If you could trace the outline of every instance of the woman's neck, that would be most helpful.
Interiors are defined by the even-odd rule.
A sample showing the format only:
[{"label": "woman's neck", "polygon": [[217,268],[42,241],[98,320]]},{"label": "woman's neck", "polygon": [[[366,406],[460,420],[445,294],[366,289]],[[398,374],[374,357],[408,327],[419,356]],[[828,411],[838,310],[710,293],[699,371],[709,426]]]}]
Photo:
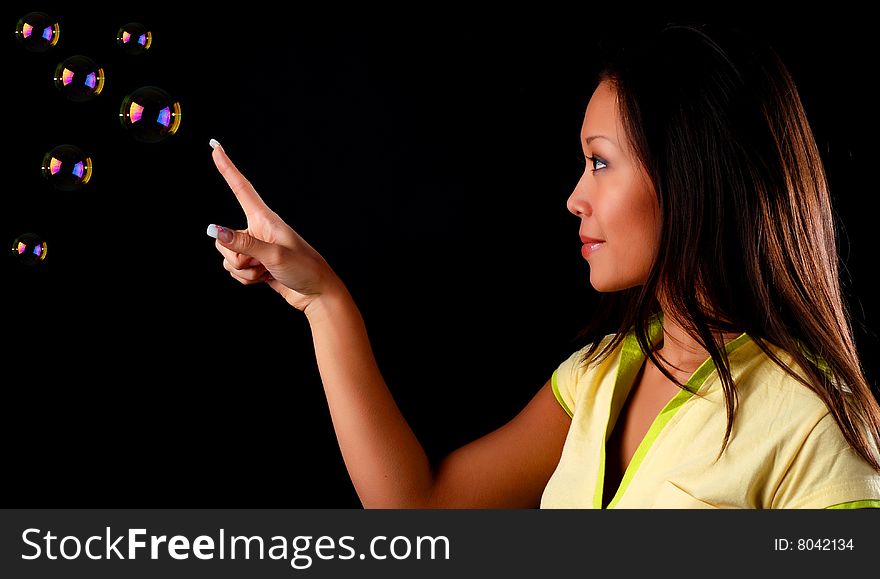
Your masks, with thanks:
[{"label": "woman's neck", "polygon": [[[680,374],[686,378],[692,374],[709,356],[708,351],[686,332],[680,323],[673,317],[664,313],[663,320],[663,335],[657,344],[657,352],[673,367],[668,369],[674,374]],[[737,337],[741,334],[716,332],[714,336],[717,341],[720,337],[724,344]]]}]

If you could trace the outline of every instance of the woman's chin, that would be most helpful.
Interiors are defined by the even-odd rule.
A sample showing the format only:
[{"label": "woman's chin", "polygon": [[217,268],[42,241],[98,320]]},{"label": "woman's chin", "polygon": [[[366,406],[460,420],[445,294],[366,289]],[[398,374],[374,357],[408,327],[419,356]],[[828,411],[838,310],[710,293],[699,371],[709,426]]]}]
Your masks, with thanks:
[{"label": "woman's chin", "polygon": [[616,287],[607,283],[607,280],[599,279],[591,275],[590,282],[594,290],[598,292],[605,293],[615,291],[618,289]]},{"label": "woman's chin", "polygon": [[591,285],[597,292],[606,293],[620,291],[643,284],[645,282],[629,282],[629,280],[609,279],[596,275],[591,270],[590,281]]}]

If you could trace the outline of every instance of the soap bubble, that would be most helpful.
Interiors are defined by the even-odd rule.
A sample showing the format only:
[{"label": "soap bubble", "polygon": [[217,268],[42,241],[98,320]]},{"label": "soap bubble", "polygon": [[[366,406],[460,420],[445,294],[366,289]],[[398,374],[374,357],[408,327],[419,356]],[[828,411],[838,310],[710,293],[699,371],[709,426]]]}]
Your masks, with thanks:
[{"label": "soap bubble", "polygon": [[57,21],[45,13],[41,12],[31,12],[20,19],[17,24],[15,34],[18,41],[27,49],[33,52],[44,52],[57,44],[60,34],[60,30]]},{"label": "soap bubble", "polygon": [[150,48],[152,41],[152,34],[145,25],[137,22],[131,22],[121,27],[117,33],[117,43],[125,53],[135,55],[144,53]]},{"label": "soap bubble", "polygon": [[137,140],[148,143],[155,143],[161,141],[177,132],[181,122],[181,105],[162,89],[154,86],[147,86],[138,89],[123,99],[120,111],[120,119],[124,128]]},{"label": "soap bubble", "polygon": [[72,191],[80,188],[88,183],[92,175],[92,159],[76,146],[68,144],[63,144],[54,148],[45,155],[42,164],[42,174],[55,188],[64,191]]},{"label": "soap bubble", "polygon": [[54,76],[54,85],[70,100],[77,102],[82,102],[90,100],[101,93],[105,83],[104,71],[91,59],[82,55],[76,55],[68,58],[57,65]]},{"label": "soap bubble", "polygon": [[45,260],[47,253],[47,244],[41,237],[33,233],[24,233],[14,240],[11,248],[13,256],[19,263],[26,265],[35,265]]}]

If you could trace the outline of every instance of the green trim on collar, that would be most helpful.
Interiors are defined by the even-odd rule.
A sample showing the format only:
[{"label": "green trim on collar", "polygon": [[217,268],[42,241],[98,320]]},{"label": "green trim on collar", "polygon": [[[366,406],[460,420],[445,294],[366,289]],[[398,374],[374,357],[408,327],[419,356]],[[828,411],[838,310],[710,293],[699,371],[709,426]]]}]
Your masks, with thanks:
[{"label": "green trim on collar", "polygon": [[[614,508],[624,494],[644,458],[666,425],[684,404],[698,391],[705,381],[716,369],[712,358],[708,357],[691,376],[685,384],[686,389],[681,389],[664,407],[655,419],[637,449],[627,467],[619,487],[607,508]],[[622,396],[621,384],[628,384],[627,396],[632,388],[634,380],[646,356],[641,350],[635,337],[635,333],[632,329],[625,338],[612,397],[612,410],[615,401]],[[605,434],[605,442],[601,447],[599,475],[594,496],[594,508],[601,509],[605,475],[605,447],[608,439],[611,409],[610,409]],[[649,333],[653,345],[662,334],[662,316],[657,316],[650,322]],[[725,350],[729,354],[751,339],[744,333],[725,344]]]},{"label": "green trim on collar", "polygon": [[[638,373],[644,356],[633,333],[628,333],[623,341],[617,368],[611,400],[605,422],[605,430],[603,436],[603,442],[600,446],[599,469],[597,483],[594,488],[593,504],[595,509],[601,509],[603,496],[605,474],[606,452],[606,445],[610,434],[609,426],[612,422],[612,415],[614,415],[614,423],[625,402],[628,391],[623,388],[622,384],[632,384]],[[651,329],[652,344],[654,335],[652,324]]]}]

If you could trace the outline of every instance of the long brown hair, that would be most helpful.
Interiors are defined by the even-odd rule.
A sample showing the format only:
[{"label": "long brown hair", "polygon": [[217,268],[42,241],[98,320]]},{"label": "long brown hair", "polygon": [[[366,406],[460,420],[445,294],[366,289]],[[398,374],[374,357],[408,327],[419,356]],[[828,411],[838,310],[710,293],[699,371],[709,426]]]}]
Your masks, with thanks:
[{"label": "long brown hair", "polygon": [[[649,323],[662,307],[708,352],[719,373],[725,398],[727,427],[719,457],[729,443],[736,406],[736,391],[720,332],[746,332],[771,359],[824,400],[849,444],[880,472],[880,407],[862,369],[841,290],[835,229],[827,180],[818,148],[793,79],[773,47],[741,31],[707,24],[668,24],[623,47],[607,62],[596,82],[609,81],[616,88],[620,115],[633,148],[651,177],[658,196],[662,226],[658,252],[645,284],[601,296],[597,314],[576,336],[587,347],[580,363],[603,360],[632,328],[641,348],[669,379],[684,388],[658,360],[650,345]],[[784,350],[805,373],[803,377],[778,357],[771,346]]]}]

